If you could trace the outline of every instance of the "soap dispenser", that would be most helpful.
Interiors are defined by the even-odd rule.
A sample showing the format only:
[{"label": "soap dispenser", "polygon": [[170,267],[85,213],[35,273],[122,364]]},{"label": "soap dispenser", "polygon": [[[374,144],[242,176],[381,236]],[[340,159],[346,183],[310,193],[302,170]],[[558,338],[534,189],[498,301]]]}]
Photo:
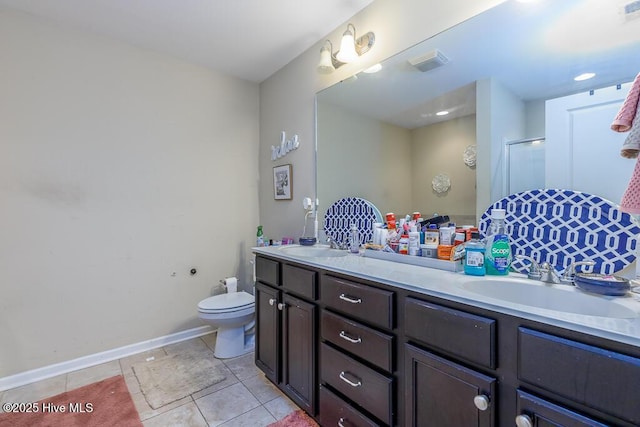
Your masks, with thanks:
[{"label": "soap dispenser", "polygon": [[359,253],[360,247],[360,242],[359,231],[356,225],[352,223],[350,227],[349,245],[349,249],[351,253]]}]

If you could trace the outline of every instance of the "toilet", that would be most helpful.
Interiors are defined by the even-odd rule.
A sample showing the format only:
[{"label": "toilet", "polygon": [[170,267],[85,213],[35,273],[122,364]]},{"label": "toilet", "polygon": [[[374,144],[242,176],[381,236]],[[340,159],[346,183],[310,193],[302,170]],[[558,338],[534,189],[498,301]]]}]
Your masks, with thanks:
[{"label": "toilet", "polygon": [[217,329],[217,333],[214,356],[220,359],[237,357],[253,350],[255,341],[255,301],[254,296],[244,291],[238,291],[216,295],[205,299],[199,302],[198,307],[199,318],[205,323]]}]

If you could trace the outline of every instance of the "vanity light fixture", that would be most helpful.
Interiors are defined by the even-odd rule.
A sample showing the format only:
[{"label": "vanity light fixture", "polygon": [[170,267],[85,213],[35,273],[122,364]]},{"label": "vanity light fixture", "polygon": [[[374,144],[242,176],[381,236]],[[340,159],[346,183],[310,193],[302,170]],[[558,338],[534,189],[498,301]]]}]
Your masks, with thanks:
[{"label": "vanity light fixture", "polygon": [[584,81],[593,78],[597,74],[590,72],[587,73],[584,73],[579,75],[575,77],[574,78],[575,81]]},{"label": "vanity light fixture", "polygon": [[343,34],[340,46],[340,50],[333,55],[333,46],[330,40],[326,40],[320,52],[320,61],[317,67],[318,73],[328,74],[332,72],[337,68],[346,63],[354,62],[360,56],[369,51],[375,43],[375,36],[373,32],[369,32],[356,39],[356,30],[353,24],[349,23],[346,30]]}]

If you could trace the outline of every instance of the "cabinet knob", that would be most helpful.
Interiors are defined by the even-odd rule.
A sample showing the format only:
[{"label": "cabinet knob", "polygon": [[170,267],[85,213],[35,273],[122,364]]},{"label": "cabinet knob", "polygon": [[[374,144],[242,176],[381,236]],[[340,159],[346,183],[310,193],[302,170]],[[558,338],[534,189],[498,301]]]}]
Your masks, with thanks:
[{"label": "cabinet knob", "polygon": [[518,415],[515,419],[516,426],[519,427],[533,427],[533,423],[530,417],[526,415]]},{"label": "cabinet knob", "polygon": [[344,423],[345,422],[344,418],[340,418],[337,423],[337,426],[340,427],[346,427]]},{"label": "cabinet knob", "polygon": [[282,311],[283,310],[287,307],[287,305],[283,303],[278,303],[277,306],[278,310]]},{"label": "cabinet knob", "polygon": [[273,306],[275,303],[276,301],[277,300],[272,298],[268,300],[269,305]]},{"label": "cabinet knob", "polygon": [[490,405],[490,398],[485,395],[478,395],[474,397],[474,404],[476,408],[482,411],[484,411],[488,409]]}]

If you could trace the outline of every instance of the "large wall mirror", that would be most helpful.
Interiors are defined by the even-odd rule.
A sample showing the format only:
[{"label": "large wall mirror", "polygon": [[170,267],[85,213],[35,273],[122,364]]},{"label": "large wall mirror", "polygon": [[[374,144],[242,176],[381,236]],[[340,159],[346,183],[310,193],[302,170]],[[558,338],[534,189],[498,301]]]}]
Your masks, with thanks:
[{"label": "large wall mirror", "polygon": [[[542,0],[526,2],[510,0],[385,60],[377,73],[361,73],[317,93],[317,192],[320,203],[319,220],[329,204],[343,197],[356,196],[372,201],[381,211],[403,214],[419,211],[426,217],[436,213],[449,215],[457,224],[474,224],[490,203],[511,192],[544,186],[591,192],[618,203],[636,162],[618,155],[626,134],[615,133],[609,128],[633,80],[640,71],[640,11],[626,5],[632,1],[604,0]],[[432,184],[443,177],[451,182],[447,190]],[[591,79],[575,81],[574,77],[584,73],[596,73]],[[571,130],[577,123],[584,127],[578,131]]]}]

